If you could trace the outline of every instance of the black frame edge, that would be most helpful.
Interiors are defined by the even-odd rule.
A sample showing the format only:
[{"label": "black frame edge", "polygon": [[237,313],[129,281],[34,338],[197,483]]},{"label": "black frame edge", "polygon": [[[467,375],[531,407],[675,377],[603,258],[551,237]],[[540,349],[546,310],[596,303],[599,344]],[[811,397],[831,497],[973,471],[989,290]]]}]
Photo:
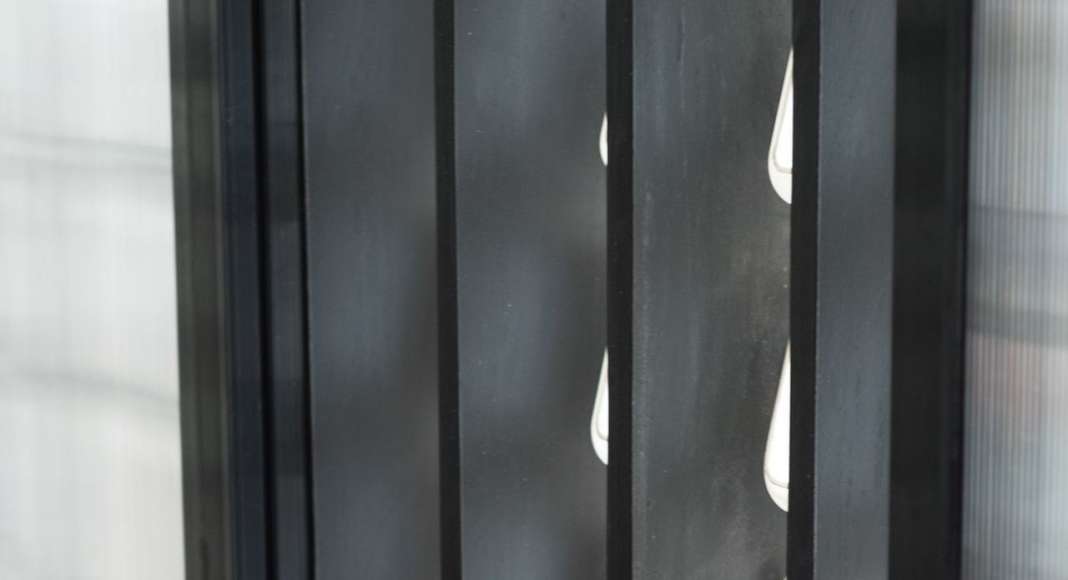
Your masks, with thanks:
[{"label": "black frame edge", "polygon": [[[277,470],[288,456],[298,457],[297,479],[309,477],[303,449],[295,453],[282,447],[278,430],[296,429],[298,449],[307,435],[306,418],[275,415],[290,403],[271,399],[283,393],[303,396],[306,375],[304,326],[302,182],[283,172],[300,168],[299,127],[283,118],[299,114],[299,71],[281,69],[299,62],[297,41],[279,33],[296,24],[256,1],[170,0],[170,25],[175,219],[186,577],[195,580],[270,578],[278,575],[282,543],[271,531],[279,514]],[[308,503],[299,499],[286,508],[308,518]],[[297,356],[273,357],[282,348],[297,347]]]},{"label": "black frame edge", "polygon": [[790,476],[787,553],[787,577],[796,580],[813,580],[815,567],[815,437],[815,369],[818,310],[818,295],[819,135],[819,117],[821,49],[821,0],[793,0],[793,17],[795,102],[794,131],[795,153],[792,191],[790,280],[791,390]]},{"label": "black frame edge", "polygon": [[608,229],[607,304],[607,335],[609,355],[609,431],[612,435],[607,470],[608,512],[607,555],[607,577],[616,580],[630,580],[633,576],[632,394],[633,390],[633,208],[633,0],[609,0],[607,6],[607,115],[608,119],[607,218]]},{"label": "black frame edge", "polygon": [[265,298],[263,283],[263,237],[259,143],[262,135],[258,120],[257,70],[261,59],[257,46],[257,0],[230,0],[215,4],[218,15],[215,44],[220,68],[218,102],[220,114],[216,134],[219,140],[217,174],[221,180],[215,193],[220,214],[214,216],[223,235],[220,251],[222,258],[220,278],[224,295],[219,307],[220,320],[224,326],[222,347],[227,364],[222,384],[230,403],[225,420],[229,423],[233,503],[230,508],[235,522],[236,578],[265,578],[269,573],[267,449],[265,427],[265,367],[263,306]]},{"label": "black frame edge", "polygon": [[441,580],[462,580],[462,508],[460,438],[460,399],[458,333],[456,175],[455,130],[455,9],[453,0],[434,0],[434,52],[437,198],[438,280],[439,415],[439,460],[441,548]]},{"label": "black frame edge", "polygon": [[215,35],[217,24],[213,3],[196,0],[171,0],[169,10],[172,89],[172,125],[179,355],[181,438],[183,473],[183,498],[186,577],[192,580],[234,577],[235,563],[233,522],[230,517],[232,503],[229,443],[228,400],[223,385],[224,359],[222,347],[224,340],[221,318],[221,288],[213,283],[221,266],[221,238],[213,216],[220,213],[218,198],[218,142],[212,122],[218,117]]},{"label": "black frame edge", "polygon": [[961,578],[961,537],[962,525],[965,290],[972,2],[901,0],[898,4],[895,193],[891,446],[890,579],[924,578],[954,580]]},{"label": "black frame edge", "polygon": [[257,84],[261,138],[258,143],[262,186],[262,234],[265,342],[265,415],[267,484],[269,514],[268,557],[273,577],[297,580],[315,577],[314,509],[312,475],[310,380],[308,349],[307,285],[301,29],[301,3],[297,0],[266,0],[258,5],[259,36],[256,51],[260,56]]}]

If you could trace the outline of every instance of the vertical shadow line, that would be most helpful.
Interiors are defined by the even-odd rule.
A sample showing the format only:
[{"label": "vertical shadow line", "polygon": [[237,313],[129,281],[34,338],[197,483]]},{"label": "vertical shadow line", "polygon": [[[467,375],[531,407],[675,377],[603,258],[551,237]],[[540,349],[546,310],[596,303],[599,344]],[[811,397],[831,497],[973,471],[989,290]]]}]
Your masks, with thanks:
[{"label": "vertical shadow line", "polygon": [[795,87],[793,203],[791,208],[790,311],[792,365],[790,447],[790,476],[787,549],[787,569],[790,580],[813,580],[815,567],[815,542],[816,444],[816,356],[819,304],[817,272],[819,231],[819,143],[822,0],[793,0],[794,81]]},{"label": "vertical shadow line", "polygon": [[632,364],[633,254],[633,0],[609,0],[607,7],[607,101],[609,156],[607,175],[608,270],[607,281],[609,372],[609,430],[610,434],[608,477],[607,576],[614,580],[630,580],[633,575],[633,557],[632,414],[633,368]]},{"label": "vertical shadow line", "polygon": [[455,111],[455,80],[454,0],[434,0],[434,36],[435,114],[436,133],[437,271],[439,375],[439,470],[441,529],[441,579],[446,580],[460,580],[462,576],[462,527],[459,393],[456,204]]}]

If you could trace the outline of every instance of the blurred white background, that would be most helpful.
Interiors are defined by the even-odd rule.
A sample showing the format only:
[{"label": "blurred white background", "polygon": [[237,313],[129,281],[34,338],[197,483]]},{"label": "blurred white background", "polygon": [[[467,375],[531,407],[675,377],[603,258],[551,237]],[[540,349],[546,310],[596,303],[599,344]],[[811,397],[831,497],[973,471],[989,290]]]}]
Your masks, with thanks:
[{"label": "blurred white background", "polygon": [[968,268],[963,563],[963,580],[1068,579],[1068,1],[979,0],[975,4],[974,28]]},{"label": "blurred white background", "polygon": [[184,576],[183,563],[173,220],[171,177],[167,0],[0,0],[0,579],[178,580]]}]

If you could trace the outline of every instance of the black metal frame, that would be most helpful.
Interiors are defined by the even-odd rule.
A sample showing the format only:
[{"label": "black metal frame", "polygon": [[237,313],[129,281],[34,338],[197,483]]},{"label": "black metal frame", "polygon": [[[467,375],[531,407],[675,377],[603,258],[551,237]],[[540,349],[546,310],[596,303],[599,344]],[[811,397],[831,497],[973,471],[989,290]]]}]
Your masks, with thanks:
[{"label": "black metal frame", "polygon": [[795,108],[791,280],[792,359],[791,453],[788,576],[792,580],[873,578],[884,577],[888,568],[891,324],[891,300],[893,237],[895,0],[794,0]]},{"label": "black metal frame", "polygon": [[[262,366],[255,353],[239,352],[244,344],[259,344],[259,256],[255,251],[249,256],[247,242],[257,236],[255,226],[227,218],[255,209],[255,165],[245,157],[256,146],[246,114],[233,127],[222,124],[227,102],[248,98],[222,71],[237,75],[227,53],[250,54],[251,48],[241,49],[241,34],[218,34],[236,13],[225,19],[215,2],[177,2],[171,3],[175,191],[181,404],[187,577],[192,578],[235,578],[238,570],[264,571],[266,526],[262,511],[245,507],[263,505],[262,458],[258,388]],[[237,305],[231,285],[251,286],[254,292]]]},{"label": "black metal frame", "polygon": [[790,423],[790,476],[787,557],[788,578],[813,578],[816,523],[814,515],[815,479],[815,356],[817,325],[814,306],[817,302],[818,228],[818,200],[815,193],[818,189],[819,137],[819,79],[822,33],[819,0],[793,0],[794,96],[794,170],[792,188],[790,302],[791,363],[792,371]]},{"label": "black metal frame", "polygon": [[264,350],[267,355],[265,408],[267,423],[266,459],[269,504],[268,561],[274,577],[297,580],[314,578],[314,507],[312,486],[311,413],[309,386],[306,243],[301,29],[300,3],[293,0],[263,0],[258,7],[258,41],[259,155],[262,180],[261,255],[264,261],[262,283],[265,296],[264,318],[268,329]]},{"label": "black metal frame", "polygon": [[700,576],[712,571],[741,578],[784,575],[786,517],[767,495],[762,466],[786,336],[789,207],[775,194],[767,173],[767,152],[790,43],[788,5],[767,6],[741,2],[695,3],[621,0],[608,3],[608,167],[610,404],[608,578]]},{"label": "black metal frame", "polygon": [[[873,546],[887,548],[888,559],[867,562],[896,578],[958,578],[960,574],[964,258],[971,22],[971,2],[866,0],[848,5],[881,23],[874,41],[837,19],[847,0],[794,0],[795,164],[791,267],[793,380],[788,568],[791,579],[854,577]],[[311,578],[315,577],[309,367],[300,3],[295,0],[171,0],[175,196],[179,310],[182,442],[187,575],[191,579]],[[455,142],[454,1],[435,0],[435,13],[441,533],[442,579],[462,576]],[[632,400],[634,283],[633,0],[608,1],[609,232],[608,281],[611,409],[629,409]],[[838,214],[845,197],[827,189],[840,181],[846,160],[829,155],[843,146],[839,129],[854,106],[885,115],[890,104],[895,113],[866,136],[880,145],[859,152],[877,176],[875,237],[859,245],[869,264],[852,272],[827,257],[826,235],[868,234]],[[633,576],[632,415],[618,410],[611,415],[612,446],[608,474],[608,578],[626,580]],[[852,390],[847,369],[826,362],[837,355],[826,329],[861,312],[875,321],[861,350],[876,363],[871,388]],[[891,95],[842,85],[858,72],[847,53],[861,43],[877,63],[893,62]],[[888,281],[892,291],[852,310],[825,302],[829,284],[845,284],[849,276]],[[834,485],[863,470],[885,476],[886,488],[854,489]],[[862,434],[874,446],[842,456],[840,443],[857,435],[857,408],[865,412]],[[866,514],[864,534],[838,525]],[[893,4],[898,20],[881,18]]]},{"label": "black metal frame", "polygon": [[611,440],[607,476],[607,578],[629,580],[633,577],[632,468],[633,464],[632,427],[633,355],[632,333],[633,321],[633,212],[633,0],[609,0],[607,14],[608,61],[607,66],[607,117],[611,129],[608,133],[607,209],[609,242],[607,252],[608,265],[607,274],[607,336],[609,355],[609,399]]},{"label": "black metal frame", "polygon": [[303,229],[298,68],[297,3],[286,0],[259,3],[254,1],[172,0],[170,6],[172,69],[172,94],[180,363],[180,390],[187,577],[193,579],[311,577],[304,336]]},{"label": "black metal frame", "polygon": [[[861,577],[872,562],[858,561],[857,554],[873,550],[887,554],[872,572],[897,579],[932,578],[955,580],[960,577],[965,252],[970,74],[971,2],[877,1],[849,4],[854,19],[871,18],[868,32],[839,22],[845,8],[834,0],[799,0],[794,3],[796,104],[792,287],[793,375],[789,578]],[[832,330],[844,318],[870,316],[884,322],[861,327],[865,346],[850,353],[880,361],[872,372],[890,371],[870,382],[866,391],[852,391],[841,366],[843,345]],[[844,267],[841,255],[829,259],[828,235],[866,235],[842,220],[843,216],[878,230],[892,222],[892,247],[884,236],[853,247],[867,264]],[[881,300],[847,307],[825,295],[853,282],[858,273],[890,280],[892,308]],[[865,68],[891,61],[893,110],[888,112],[885,92],[849,85]],[[873,107],[882,114],[877,130],[865,130],[863,139],[892,144],[892,151],[851,142],[856,136],[842,130],[859,118],[848,115]],[[875,213],[865,212],[843,194],[841,177],[849,163],[876,174],[851,195],[879,206]],[[853,489],[842,477],[875,469],[886,491]],[[838,442],[864,435],[872,445],[847,456]],[[881,192],[893,191],[892,206],[871,194],[873,182]],[[857,413],[865,413],[866,426],[855,421]],[[872,515],[865,506],[885,506]]]},{"label": "black metal frame", "polygon": [[434,4],[420,0],[327,0],[300,3],[303,134],[308,376],[315,534],[314,563],[318,577],[436,577],[440,566],[438,390],[437,259],[434,142]]},{"label": "black metal frame", "polygon": [[[590,413],[605,345],[605,170],[596,147],[605,106],[604,3],[567,0],[457,0],[437,4],[437,165],[439,350],[440,457],[445,575],[472,578],[604,578],[605,469],[590,444]],[[402,40],[402,49],[418,43],[418,54],[427,56],[420,37]],[[396,27],[398,38],[411,28]]]},{"label": "black metal frame", "polygon": [[890,578],[902,580],[916,578],[956,580],[961,574],[965,285],[972,1],[902,0],[898,3],[894,269],[893,380],[891,425]]}]

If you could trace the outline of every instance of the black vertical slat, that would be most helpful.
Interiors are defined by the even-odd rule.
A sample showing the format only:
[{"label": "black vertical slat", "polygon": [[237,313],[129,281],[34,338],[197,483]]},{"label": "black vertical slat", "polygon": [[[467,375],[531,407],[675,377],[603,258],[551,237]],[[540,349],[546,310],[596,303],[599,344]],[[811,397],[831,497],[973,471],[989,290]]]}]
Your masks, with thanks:
[{"label": "black vertical slat", "polygon": [[257,114],[257,68],[261,58],[256,45],[257,26],[256,3],[251,0],[236,0],[220,4],[220,43],[222,47],[223,94],[219,122],[224,148],[220,172],[224,194],[221,199],[224,238],[223,253],[224,308],[228,311],[223,332],[229,343],[226,371],[231,382],[230,401],[232,447],[231,464],[236,500],[232,506],[236,525],[237,573],[239,578],[262,578],[268,574],[268,514],[265,427],[264,351],[262,318],[264,299],[262,271],[260,173],[258,150],[260,139]]},{"label": "black vertical slat", "polygon": [[901,580],[919,578],[954,580],[961,578],[961,537],[964,377],[965,263],[972,2],[907,0],[898,2],[895,200],[894,211],[893,375],[890,523],[890,577]]},{"label": "black vertical slat", "polygon": [[260,134],[260,174],[262,181],[265,307],[267,367],[267,457],[269,504],[269,559],[273,578],[292,580],[313,578],[308,402],[307,357],[305,326],[304,197],[298,1],[294,0],[268,0],[260,4],[259,66]]},{"label": "black vertical slat", "polygon": [[[742,579],[782,578],[786,569],[786,516],[767,495],[763,473],[765,445],[788,333],[789,206],[776,195],[768,177],[767,156],[790,45],[790,18],[786,3],[745,1],[705,2],[634,0],[632,8],[632,61],[629,68],[614,57],[613,94],[624,107],[631,98],[617,83],[632,82],[632,133],[615,142],[610,167],[633,154],[629,176],[612,173],[612,244],[614,283],[631,286],[616,296],[611,315],[630,323],[628,328],[613,327],[613,339],[623,353],[632,347],[631,360],[619,363],[613,383],[613,426],[631,427],[630,465],[612,473],[613,511],[630,494],[631,521],[613,515],[613,577],[665,579],[720,577]],[[617,6],[612,15],[612,49],[627,38],[629,6]],[[629,113],[614,108],[613,119]]]},{"label": "black vertical slat", "polygon": [[176,257],[183,496],[186,577],[192,580],[233,578],[234,561],[231,482],[227,459],[229,441],[225,383],[222,374],[224,351],[218,322],[222,315],[218,282],[220,233],[217,227],[217,144],[212,119],[217,118],[214,91],[195,91],[196,86],[213,86],[217,73],[212,38],[215,25],[213,3],[196,0],[171,0],[170,7],[171,61]]},{"label": "black vertical slat", "polygon": [[605,343],[605,171],[597,148],[605,104],[605,3],[586,0],[455,0],[455,179],[459,435],[461,471],[463,577],[469,580],[597,579],[605,577],[605,469],[592,449],[589,425]]},{"label": "black vertical slat", "polygon": [[894,125],[895,5],[892,0],[845,1],[822,0],[820,122],[819,151],[817,302],[818,313],[815,360],[815,443],[815,577],[825,580],[885,577],[887,573],[890,383],[890,358]]},{"label": "black vertical slat", "polygon": [[790,580],[886,578],[888,562],[891,292],[894,152],[895,3],[891,0],[822,0],[797,6],[797,79],[793,261],[794,358],[793,385],[791,507],[791,533],[809,535],[793,539]]},{"label": "black vertical slat", "polygon": [[326,0],[303,3],[301,16],[308,284],[308,331],[313,440],[312,451],[316,573],[320,579],[440,578],[438,385],[437,225],[435,150],[434,3],[417,0]]},{"label": "black vertical slat", "polygon": [[260,181],[257,150],[260,137],[257,124],[256,74],[259,57],[256,44],[256,5],[250,0],[239,0],[220,4],[218,39],[221,52],[221,92],[219,127],[223,146],[219,169],[221,179],[222,261],[224,289],[223,306],[227,313],[223,323],[223,335],[228,342],[225,372],[230,382],[229,405],[234,495],[237,499],[231,507],[235,521],[236,569],[239,578],[259,578],[265,576],[268,568],[266,474],[265,468],[262,321]]},{"label": "black vertical slat", "polygon": [[821,44],[821,0],[793,0],[794,94],[795,100],[790,255],[791,414],[789,513],[788,518],[788,576],[800,580],[813,580],[815,540],[815,518],[816,400],[815,387],[818,316],[817,299],[819,254],[818,250],[819,176],[818,168],[820,149],[819,112]]},{"label": "black vertical slat", "polygon": [[445,580],[460,580],[463,576],[463,552],[461,477],[460,415],[457,279],[455,116],[455,8],[453,0],[434,0],[435,30],[435,85],[438,265],[439,383],[439,440],[441,539],[441,577]]},{"label": "black vertical slat", "polygon": [[172,0],[171,5],[172,95],[173,107],[180,375],[187,575],[191,578],[263,578],[268,574],[267,511],[263,402],[261,227],[256,85],[258,56],[255,6],[249,1],[218,3],[211,0]]},{"label": "black vertical slat", "polygon": [[633,247],[634,243],[633,162],[633,0],[607,0],[607,118],[612,130],[608,132],[607,221],[607,327],[609,355],[609,427],[610,437],[607,491],[607,579],[630,580],[633,576],[633,487],[633,417],[631,412],[633,359]]}]

